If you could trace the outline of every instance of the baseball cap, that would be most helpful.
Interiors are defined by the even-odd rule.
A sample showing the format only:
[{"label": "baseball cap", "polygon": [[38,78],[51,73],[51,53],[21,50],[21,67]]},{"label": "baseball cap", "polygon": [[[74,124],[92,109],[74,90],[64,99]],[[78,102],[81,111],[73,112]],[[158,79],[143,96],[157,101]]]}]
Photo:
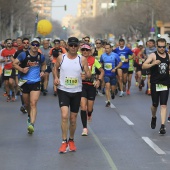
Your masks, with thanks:
[{"label": "baseball cap", "polygon": [[79,40],[75,37],[72,37],[68,38],[68,44],[77,44],[78,45],[79,44]]},{"label": "baseball cap", "polygon": [[33,38],[31,42],[31,43],[34,42],[38,42],[40,45],[40,40],[37,38]]},{"label": "baseball cap", "polygon": [[57,43],[55,42],[60,43],[60,40],[58,39],[56,39],[52,42]]},{"label": "baseball cap", "polygon": [[90,50],[91,49],[90,45],[86,44],[83,44],[81,47],[81,49],[86,49]]},{"label": "baseball cap", "polygon": [[138,44],[138,46],[143,46],[143,42],[141,41],[139,41]]}]

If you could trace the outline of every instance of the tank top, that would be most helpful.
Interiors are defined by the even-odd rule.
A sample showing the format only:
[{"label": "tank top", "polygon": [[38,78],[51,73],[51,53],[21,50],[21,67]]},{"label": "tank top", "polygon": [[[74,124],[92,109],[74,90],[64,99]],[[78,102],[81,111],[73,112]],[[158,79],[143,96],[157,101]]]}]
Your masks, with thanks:
[{"label": "tank top", "polygon": [[156,50],[155,54],[156,56],[156,60],[160,60],[162,62],[158,65],[156,65],[150,68],[151,73],[151,77],[150,82],[153,84],[157,84],[168,85],[170,81],[169,80],[169,56],[167,52],[166,53],[166,57],[164,58],[160,57],[157,52]]},{"label": "tank top", "polygon": [[98,50],[95,48],[93,55],[99,62],[101,57],[101,56],[104,52],[103,53],[103,48],[101,48]]},{"label": "tank top", "polygon": [[60,76],[59,81],[60,79],[60,85],[59,83],[58,89],[71,93],[81,92],[82,90],[82,83],[81,74],[83,69],[81,63],[81,55],[76,55],[78,56],[74,59],[69,59],[66,53],[62,56],[62,60],[60,64]]}]

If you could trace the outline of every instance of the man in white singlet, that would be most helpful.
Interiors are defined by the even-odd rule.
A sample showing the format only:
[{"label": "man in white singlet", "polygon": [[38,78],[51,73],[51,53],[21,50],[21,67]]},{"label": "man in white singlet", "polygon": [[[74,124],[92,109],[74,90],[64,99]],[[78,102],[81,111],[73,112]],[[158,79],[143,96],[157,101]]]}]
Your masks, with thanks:
[{"label": "man in white singlet", "polygon": [[[86,58],[82,56],[77,54],[77,52],[79,48],[79,40],[75,37],[70,37],[68,40],[68,53],[59,55],[59,57],[58,57],[55,65],[55,69],[54,84],[59,86],[58,87],[58,92],[59,104],[61,111],[61,119],[62,139],[62,143],[60,148],[59,149],[59,153],[63,153],[67,152],[67,148],[69,147],[69,151],[76,151],[76,147],[74,141],[74,135],[76,128],[76,124],[77,114],[79,110],[81,98],[82,86],[82,79],[89,78],[91,77],[91,75]],[[57,77],[58,73],[58,69],[60,66],[60,76],[59,78]],[[69,131],[69,140],[67,140],[67,139],[68,129]],[[69,112],[69,107],[70,109],[70,115]]]}]

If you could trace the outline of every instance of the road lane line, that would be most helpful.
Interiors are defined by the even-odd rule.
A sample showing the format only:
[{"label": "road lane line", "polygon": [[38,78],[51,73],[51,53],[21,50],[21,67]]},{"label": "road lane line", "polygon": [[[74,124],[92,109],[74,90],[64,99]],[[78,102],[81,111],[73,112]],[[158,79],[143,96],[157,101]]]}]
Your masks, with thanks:
[{"label": "road lane line", "polygon": [[151,140],[147,137],[142,137],[142,138],[154,151],[160,155],[167,154],[162,150]]},{"label": "road lane line", "polygon": [[134,123],[129,120],[126,116],[122,115],[119,116],[129,125],[134,125]]},{"label": "road lane line", "polygon": [[103,145],[102,144],[98,138],[90,127],[89,125],[88,128],[90,131],[96,142],[99,146],[104,154],[112,170],[118,170],[110,155]]}]

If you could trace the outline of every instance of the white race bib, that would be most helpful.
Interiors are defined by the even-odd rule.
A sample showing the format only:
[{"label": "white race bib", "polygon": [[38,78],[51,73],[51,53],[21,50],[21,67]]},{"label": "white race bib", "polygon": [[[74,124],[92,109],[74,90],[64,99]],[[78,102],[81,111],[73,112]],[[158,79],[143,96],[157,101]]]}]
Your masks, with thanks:
[{"label": "white race bib", "polygon": [[160,84],[156,84],[156,91],[163,91],[168,90],[168,87],[164,85]]},{"label": "white race bib", "polygon": [[65,80],[65,87],[68,88],[73,88],[77,86],[78,86],[78,78],[74,77],[66,77]]}]

